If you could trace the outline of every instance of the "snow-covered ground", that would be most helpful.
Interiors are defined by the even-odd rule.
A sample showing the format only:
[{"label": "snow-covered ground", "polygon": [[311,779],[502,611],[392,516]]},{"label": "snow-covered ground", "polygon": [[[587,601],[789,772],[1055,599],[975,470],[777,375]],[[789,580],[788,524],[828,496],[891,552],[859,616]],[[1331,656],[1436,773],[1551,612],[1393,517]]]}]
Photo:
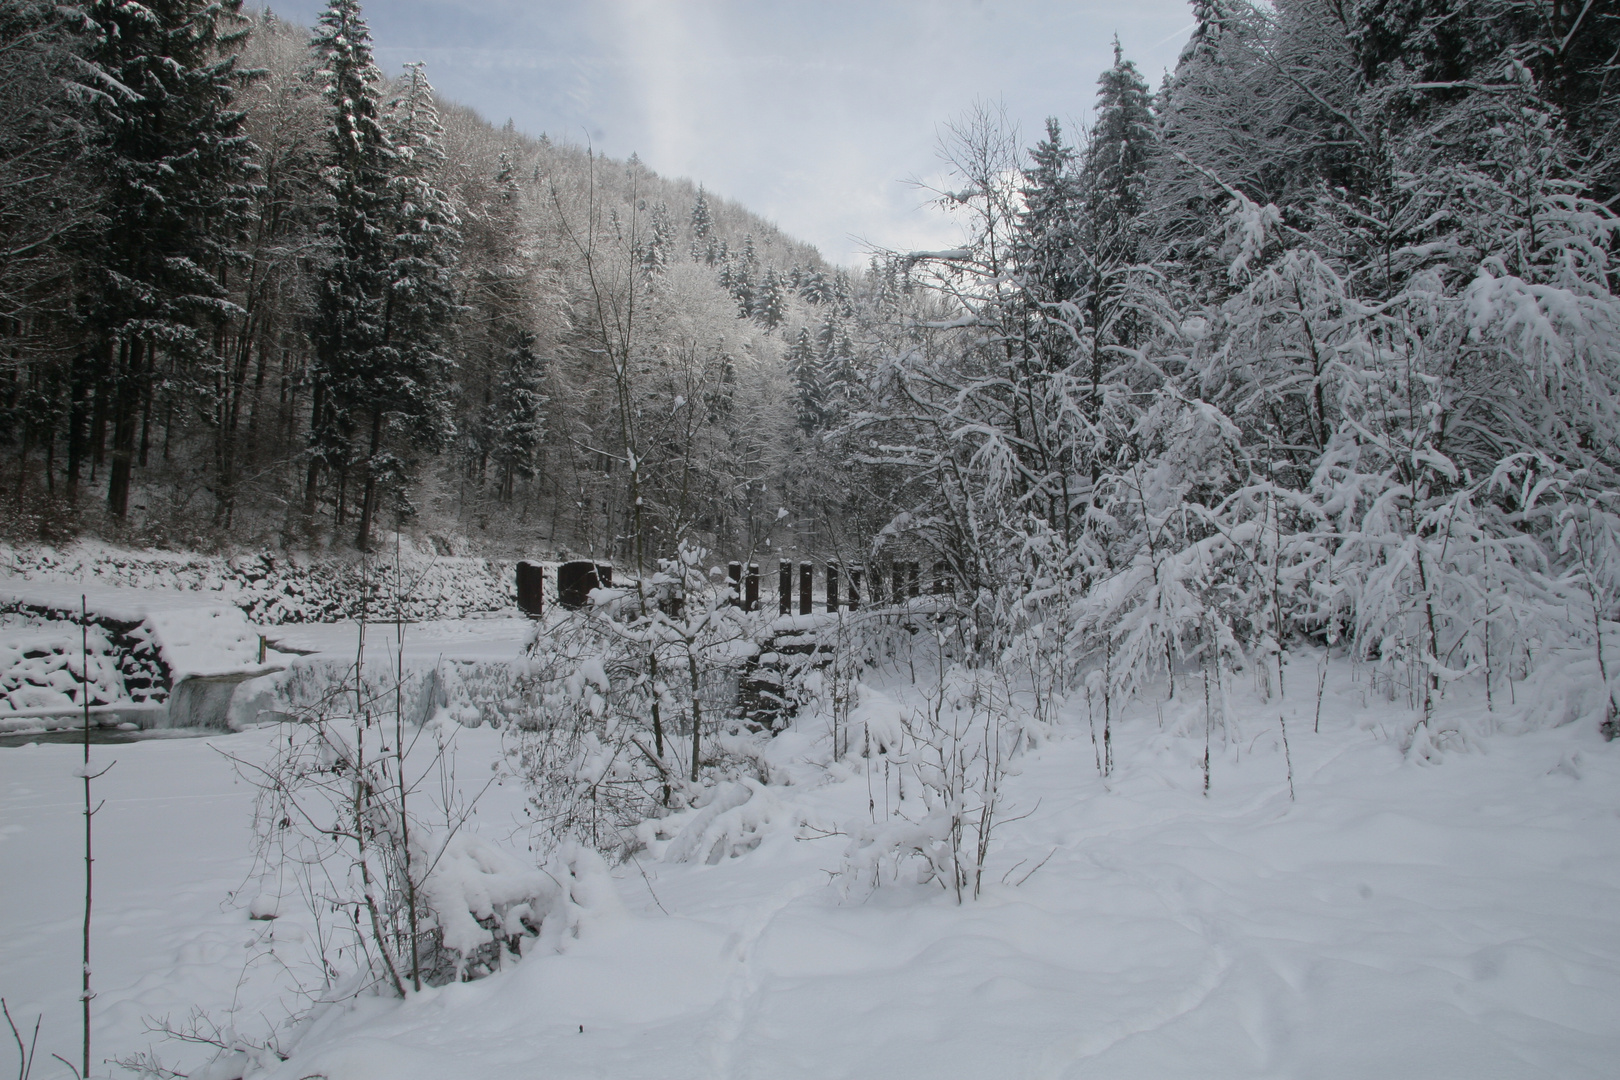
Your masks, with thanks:
[{"label": "snow-covered ground", "polygon": [[[1216,744],[1211,795],[1202,794],[1202,745],[1146,709],[1116,730],[1116,774],[1099,778],[1083,709],[1012,776],[985,897],[959,907],[936,886],[846,887],[828,874],[842,863],[846,831],[882,811],[884,782],[858,759],[823,769],[828,740],[812,726],[776,739],[769,750],[776,771],[799,782],[754,795],[775,801],[758,848],[717,864],[656,862],[650,852],[614,871],[618,901],[599,904],[562,952],[536,951],[501,974],[394,1002],[375,998],[328,1014],[303,1033],[277,1078],[560,1077],[638,1078],[1077,1077],[1614,1077],[1620,1045],[1620,754],[1585,724],[1519,734],[1475,734],[1425,763],[1398,748],[1401,709],[1360,693],[1335,669],[1319,735],[1311,731],[1315,699],[1246,711],[1229,745]],[[250,921],[247,908],[265,886],[249,879],[251,792],[220,753],[264,754],[271,730],[94,749],[97,763],[118,762],[98,784],[95,1003],[97,1059],[153,1048],[186,1070],[202,1059],[144,1032],[149,1018],[182,1021],[195,1006],[253,1036],[285,1015],[276,962],[297,957],[304,917],[285,907],[275,922]],[[21,1019],[44,1013],[40,1046],[71,1057],[76,1043],[81,828],[78,747],[42,745],[0,751],[0,992]],[[485,794],[476,826],[483,838],[524,850],[523,792],[508,785]],[[460,775],[487,775],[501,734],[480,728],[457,734]],[[1290,801],[1278,713],[1286,714],[1296,800]]]}]

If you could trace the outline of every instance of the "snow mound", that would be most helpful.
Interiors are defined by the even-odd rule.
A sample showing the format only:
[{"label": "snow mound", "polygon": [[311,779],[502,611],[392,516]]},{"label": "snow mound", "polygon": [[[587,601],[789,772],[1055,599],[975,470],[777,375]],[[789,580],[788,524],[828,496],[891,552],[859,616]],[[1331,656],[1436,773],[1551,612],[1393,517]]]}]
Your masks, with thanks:
[{"label": "snow mound", "polygon": [[420,887],[420,895],[437,920],[441,945],[459,957],[457,978],[465,976],[467,965],[487,956],[499,956],[488,947],[499,944],[515,949],[523,937],[535,935],[559,888],[547,874],[468,832],[459,832],[432,841],[433,850],[425,852],[431,867]]},{"label": "snow mound", "polygon": [[797,819],[771,790],[750,778],[719,785],[700,806],[643,822],[637,834],[654,859],[666,862],[702,862],[713,865],[730,858],[736,858],[757,848],[770,828],[797,823]]}]

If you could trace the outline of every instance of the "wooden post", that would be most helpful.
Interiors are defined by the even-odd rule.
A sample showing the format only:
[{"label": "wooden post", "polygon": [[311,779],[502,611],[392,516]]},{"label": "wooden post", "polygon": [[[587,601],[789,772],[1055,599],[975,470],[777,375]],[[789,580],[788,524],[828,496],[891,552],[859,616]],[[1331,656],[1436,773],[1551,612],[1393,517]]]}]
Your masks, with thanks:
[{"label": "wooden post", "polygon": [[839,609],[839,591],[838,578],[840,570],[839,564],[835,562],[828,562],[826,572],[826,608],[828,612],[836,613]]},{"label": "wooden post", "polygon": [[813,567],[811,562],[806,561],[800,563],[800,615],[807,615],[812,614],[813,595]]},{"label": "wooden post", "polygon": [[779,615],[790,615],[792,611],[792,567],[790,562],[786,560],[779,560],[779,574],[778,593]]},{"label": "wooden post", "polygon": [[520,561],[515,568],[518,607],[524,614],[532,619],[539,619],[543,613],[543,568],[538,564],[527,561]]},{"label": "wooden post", "polygon": [[734,606],[740,606],[742,602],[742,564],[734,561],[728,564],[728,577],[731,594],[730,603]]},{"label": "wooden post", "polygon": [[760,568],[758,564],[749,563],[746,568],[744,609],[749,612],[758,611],[760,606]]},{"label": "wooden post", "polygon": [[873,605],[882,606],[884,602],[884,577],[881,564],[874,564],[871,569],[871,594]]},{"label": "wooden post", "polygon": [[570,610],[581,610],[587,605],[590,592],[596,588],[611,586],[611,566],[584,560],[575,560],[559,565],[557,572],[558,604]]},{"label": "wooden post", "polygon": [[920,563],[916,561],[911,561],[908,569],[909,585],[909,597],[913,599],[920,597]]},{"label": "wooden post", "polygon": [[860,594],[862,574],[862,568],[858,566],[850,567],[848,572],[849,588],[849,600],[848,605],[851,610],[857,610],[860,605]]}]

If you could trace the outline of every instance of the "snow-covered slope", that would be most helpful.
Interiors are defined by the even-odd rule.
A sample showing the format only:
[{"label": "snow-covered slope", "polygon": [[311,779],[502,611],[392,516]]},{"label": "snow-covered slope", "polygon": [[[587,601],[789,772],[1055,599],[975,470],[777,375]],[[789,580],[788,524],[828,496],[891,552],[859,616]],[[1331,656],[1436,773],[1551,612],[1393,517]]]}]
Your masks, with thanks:
[{"label": "snow-covered slope", "polygon": [[[1491,735],[1482,719],[1429,758],[1400,751],[1394,706],[1357,697],[1348,679],[1331,681],[1320,734],[1311,732],[1313,702],[1247,711],[1224,750],[1217,743],[1210,795],[1203,795],[1202,745],[1147,712],[1116,729],[1117,771],[1100,779],[1082,711],[1012,776],[985,897],[959,907],[936,886],[888,883],[875,890],[832,880],[851,831],[882,809],[883,777],[856,759],[824,768],[828,742],[808,726],[769,745],[773,773],[799,783],[752,790],[754,848],[716,863],[658,861],[676,848],[657,844],[615,871],[617,897],[600,900],[560,950],[536,949],[509,970],[478,982],[426,991],[403,1004],[374,998],[324,1013],[269,1074],[292,1078],[534,1077],[690,1078],[969,1077],[1610,1077],[1620,1046],[1620,757],[1586,725]],[[233,783],[228,763],[200,740],[97,750],[119,763],[101,784],[95,971],[98,1057],[155,1047],[169,1062],[194,1069],[200,1053],[144,1034],[145,1017],[181,1022],[195,1005],[250,1037],[307,1003],[285,995],[285,972],[313,927],[290,896],[273,922],[250,921],[248,907],[275,883],[248,879],[249,788]],[[41,1047],[76,1046],[78,749],[38,746],[0,751],[0,989],[16,1015],[45,1014]],[[483,798],[476,827],[486,840],[523,850],[522,791],[496,786]],[[481,785],[500,735],[482,728],[458,734],[460,775]],[[264,752],[268,733],[254,731],[210,741],[241,756]],[[1287,757],[1277,716],[1290,720]]]},{"label": "snow-covered slope", "polygon": [[96,583],[48,582],[0,578],[0,606],[18,606],[77,619],[82,600],[92,618],[139,625],[175,680],[195,675],[223,675],[267,670],[259,658],[260,632],[236,606],[219,598],[171,589],[127,588]]},{"label": "snow-covered slope", "polygon": [[[188,552],[125,549],[83,539],[60,550],[45,546],[15,547],[0,543],[0,585],[55,584],[76,588],[81,584],[199,594],[201,601],[235,605],[261,626],[329,622],[356,616],[366,596],[372,618],[382,609],[392,615],[396,607],[388,581],[394,566],[392,558],[364,560],[353,553],[323,555],[254,553],[229,557]],[[443,556],[422,550],[413,542],[401,547],[399,568],[408,592],[397,605],[406,619],[458,618],[475,613],[508,611],[514,605],[512,566],[496,560]]]}]

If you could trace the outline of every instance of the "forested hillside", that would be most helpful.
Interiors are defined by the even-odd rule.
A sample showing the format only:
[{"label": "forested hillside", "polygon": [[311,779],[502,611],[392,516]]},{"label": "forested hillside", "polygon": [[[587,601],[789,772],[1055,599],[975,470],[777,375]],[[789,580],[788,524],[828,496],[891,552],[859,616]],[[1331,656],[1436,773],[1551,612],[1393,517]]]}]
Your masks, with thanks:
[{"label": "forested hillside", "polygon": [[693,529],[725,544],[758,545],[793,476],[797,407],[783,380],[787,351],[801,327],[818,340],[817,356],[848,348],[851,281],[809,248],[725,200],[583,147],[496,129],[466,109],[438,100],[420,66],[391,82],[374,66],[359,4],[335,3],[313,32],[230,2],[96,3],[81,8],[5,0],[0,118],[0,307],[6,535],[15,541],[89,534],[162,546],[362,549],[396,522],[447,547],[526,552],[555,549],[614,556],[628,551],[626,463],[637,462],[645,524],[665,537]]}]

